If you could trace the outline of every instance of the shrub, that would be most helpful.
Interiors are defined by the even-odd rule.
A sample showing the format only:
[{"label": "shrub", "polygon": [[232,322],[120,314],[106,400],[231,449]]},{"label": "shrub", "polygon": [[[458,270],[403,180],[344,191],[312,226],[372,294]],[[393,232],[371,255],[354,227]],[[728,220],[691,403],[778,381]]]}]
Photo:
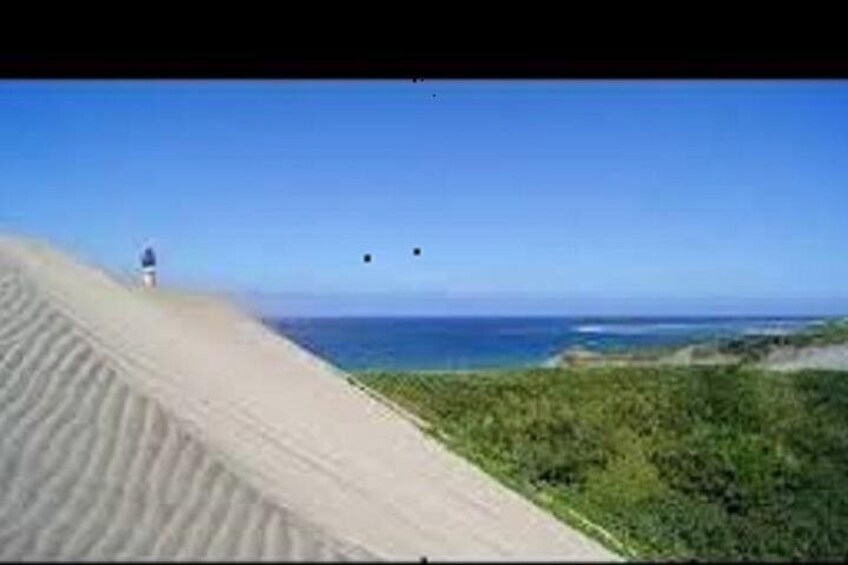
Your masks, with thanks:
[{"label": "shrub", "polygon": [[430,421],[452,446],[512,487],[519,489],[567,520],[573,507],[638,550],[638,557],[691,559],[843,559],[848,553],[848,374],[823,371],[772,373],[738,367],[639,367],[532,370],[473,374],[369,373],[359,378]]}]

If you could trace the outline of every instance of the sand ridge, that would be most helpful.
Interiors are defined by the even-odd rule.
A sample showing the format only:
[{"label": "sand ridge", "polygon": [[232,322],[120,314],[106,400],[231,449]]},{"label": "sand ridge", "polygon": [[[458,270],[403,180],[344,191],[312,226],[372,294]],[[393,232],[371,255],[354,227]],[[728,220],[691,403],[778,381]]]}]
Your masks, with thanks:
[{"label": "sand ridge", "polygon": [[189,436],[156,402],[136,392],[118,377],[108,359],[95,351],[71,321],[50,306],[20,272],[0,256],[0,431],[0,556],[4,559],[170,559],[193,558],[236,559],[310,559],[333,560],[370,554],[358,548],[348,547],[270,501],[239,479],[198,442]]},{"label": "sand ridge", "polygon": [[0,237],[0,556],[7,559],[30,558],[417,559],[548,559],[611,560],[619,558],[580,533],[573,531],[437,444],[411,422],[344,380],[339,371],[232,307],[216,301],[126,287],[98,269],[82,264],[38,241]]}]

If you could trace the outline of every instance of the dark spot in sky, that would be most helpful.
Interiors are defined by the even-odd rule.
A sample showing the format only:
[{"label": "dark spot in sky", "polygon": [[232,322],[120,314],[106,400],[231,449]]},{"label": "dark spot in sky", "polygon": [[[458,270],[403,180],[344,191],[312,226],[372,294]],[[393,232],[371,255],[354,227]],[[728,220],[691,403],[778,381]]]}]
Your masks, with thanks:
[{"label": "dark spot in sky", "polygon": [[413,249],[413,254],[416,255],[416,256],[421,255],[421,249],[417,247]]},{"label": "dark spot in sky", "polygon": [[366,253],[363,257],[363,261],[366,263],[370,263],[371,261],[371,254]]}]

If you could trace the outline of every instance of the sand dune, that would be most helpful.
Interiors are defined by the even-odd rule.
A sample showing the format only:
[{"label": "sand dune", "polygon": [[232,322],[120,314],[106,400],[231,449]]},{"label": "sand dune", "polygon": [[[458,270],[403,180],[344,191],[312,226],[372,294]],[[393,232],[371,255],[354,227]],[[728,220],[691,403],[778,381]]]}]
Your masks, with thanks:
[{"label": "sand dune", "polygon": [[798,347],[775,347],[760,364],[764,368],[781,371],[795,371],[805,369],[812,369],[844,371],[848,370],[848,344],[833,344],[829,345]]},{"label": "sand dune", "polygon": [[130,287],[37,241],[0,237],[0,556],[4,559],[419,559],[619,559],[595,542],[570,529],[431,440],[409,420],[345,381],[339,371],[228,305],[211,299]]}]

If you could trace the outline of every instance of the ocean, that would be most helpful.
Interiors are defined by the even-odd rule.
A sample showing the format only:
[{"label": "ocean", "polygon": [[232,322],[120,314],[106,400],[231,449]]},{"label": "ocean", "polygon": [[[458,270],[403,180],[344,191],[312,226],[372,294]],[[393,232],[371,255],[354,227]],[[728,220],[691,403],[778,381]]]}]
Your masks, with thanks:
[{"label": "ocean", "polygon": [[580,346],[602,351],[625,347],[649,345],[682,344],[706,338],[754,333],[779,333],[799,328],[821,318],[781,317],[657,317],[599,318],[579,317],[426,317],[368,318],[364,317],[322,318],[284,318],[264,320],[270,327],[340,368],[353,371],[382,369],[391,370],[457,370],[541,366],[567,347]]}]

